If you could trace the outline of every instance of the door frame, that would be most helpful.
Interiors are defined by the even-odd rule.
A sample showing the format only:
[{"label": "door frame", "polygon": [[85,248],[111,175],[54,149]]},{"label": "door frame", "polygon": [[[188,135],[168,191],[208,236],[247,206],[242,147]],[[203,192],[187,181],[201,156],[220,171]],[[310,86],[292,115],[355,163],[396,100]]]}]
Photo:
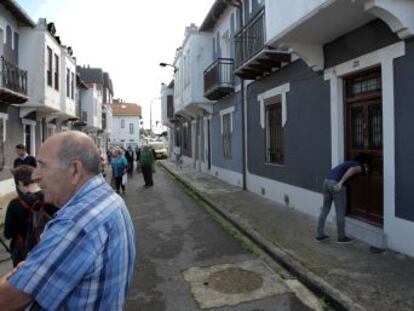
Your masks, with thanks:
[{"label": "door frame", "polygon": [[[382,99],[382,84],[380,90],[374,90],[359,94],[353,97],[348,97],[346,90],[348,83],[355,83],[355,79],[359,79],[363,81],[372,78],[381,78],[381,67],[377,66],[366,70],[359,71],[343,77],[344,100],[345,151],[346,159],[351,160],[356,155],[352,143],[351,110],[359,107],[364,111],[367,105],[379,105],[381,112],[382,119],[383,117],[382,108],[383,110]],[[374,215],[361,212],[356,208],[352,208],[351,200],[353,196],[359,197],[351,188],[355,189],[356,185],[352,184],[347,187],[346,211],[348,216],[382,228],[383,224],[383,193],[384,189],[379,190],[378,196],[381,205],[382,214]],[[368,189],[373,191],[371,187],[383,185],[384,178],[383,171],[380,175],[381,179],[378,181],[376,175],[372,175],[373,171],[371,168],[367,176],[363,176],[357,177],[368,182],[365,190],[369,193]],[[373,150],[374,149],[366,150],[368,142],[364,140],[362,149],[358,148],[364,152],[371,155],[373,163],[375,158],[381,157],[382,169],[383,169],[383,157],[384,145],[381,149]],[[369,127],[368,112],[365,110],[364,121],[366,126]],[[363,196],[362,198],[358,198],[357,201],[352,201],[358,205],[364,202]],[[371,201],[370,195],[366,194],[364,199],[368,198],[368,202],[372,205],[375,201]],[[364,138],[368,138],[367,129],[363,134]],[[382,133],[383,122],[381,125],[381,134]],[[379,184],[374,184],[375,182],[379,182]]]},{"label": "door frame", "polygon": [[414,224],[409,224],[395,217],[395,163],[394,100],[394,59],[405,55],[405,42],[401,41],[370,53],[366,54],[324,70],[324,78],[329,81],[330,85],[331,131],[331,149],[332,167],[336,166],[344,160],[345,156],[344,98],[343,81],[344,76],[360,71],[364,71],[374,67],[381,66],[381,78],[383,87],[382,94],[383,126],[383,161],[384,182],[383,186],[384,194],[384,225],[383,229],[385,233],[388,233],[386,242],[400,244],[400,237],[395,233],[402,226],[408,229],[414,228]]}]

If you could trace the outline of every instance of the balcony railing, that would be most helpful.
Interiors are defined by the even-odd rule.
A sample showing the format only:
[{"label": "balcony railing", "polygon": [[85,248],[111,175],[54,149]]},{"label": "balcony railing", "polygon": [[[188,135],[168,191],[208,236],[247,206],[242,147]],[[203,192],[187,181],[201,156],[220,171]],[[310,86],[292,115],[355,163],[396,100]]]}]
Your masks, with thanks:
[{"label": "balcony railing", "polygon": [[233,59],[225,58],[217,58],[204,72],[204,96],[211,100],[217,100],[230,93],[234,92],[234,76],[233,72],[234,68],[234,63]]},{"label": "balcony railing", "polygon": [[238,32],[235,36],[235,45],[236,49],[235,66],[237,68],[250,59],[263,49],[265,45],[265,9],[263,8],[257,13],[255,17]]},{"label": "balcony railing", "polygon": [[0,58],[1,62],[1,85],[2,89],[0,94],[2,101],[14,103],[22,103],[27,101],[27,71],[21,69],[5,60],[3,56]]}]

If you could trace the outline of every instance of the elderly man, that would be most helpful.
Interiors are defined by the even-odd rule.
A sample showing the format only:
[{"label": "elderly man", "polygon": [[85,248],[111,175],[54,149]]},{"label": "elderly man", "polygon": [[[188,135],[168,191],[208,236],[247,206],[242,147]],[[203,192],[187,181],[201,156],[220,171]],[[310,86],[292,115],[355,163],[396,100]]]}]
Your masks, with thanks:
[{"label": "elderly man", "polygon": [[100,173],[100,160],[99,151],[90,138],[81,132],[61,132],[47,139],[41,147],[38,156],[38,166],[33,173],[33,179],[37,180],[43,190],[45,201],[60,207],[54,219],[47,224],[40,243],[33,249],[23,264],[0,279],[0,310],[18,310],[33,303],[34,309],[59,310],[122,310],[132,275],[135,256],[135,246],[133,225],[124,202],[103,179]]}]

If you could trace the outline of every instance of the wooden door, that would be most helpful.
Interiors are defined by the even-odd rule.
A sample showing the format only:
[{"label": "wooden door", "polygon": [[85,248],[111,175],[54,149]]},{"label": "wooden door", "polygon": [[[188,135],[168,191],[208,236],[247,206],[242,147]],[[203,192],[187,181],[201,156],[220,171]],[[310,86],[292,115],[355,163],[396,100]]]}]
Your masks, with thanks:
[{"label": "wooden door", "polygon": [[382,105],[382,96],[381,73],[380,68],[375,69],[346,78],[345,82],[346,155],[349,161],[362,152],[370,155],[371,161],[367,175],[360,175],[354,178],[347,187],[347,212],[349,216],[360,219],[366,222],[379,226],[383,226],[383,128]]},{"label": "wooden door", "polygon": [[211,170],[211,127],[210,120],[207,120],[207,154],[208,170]]}]

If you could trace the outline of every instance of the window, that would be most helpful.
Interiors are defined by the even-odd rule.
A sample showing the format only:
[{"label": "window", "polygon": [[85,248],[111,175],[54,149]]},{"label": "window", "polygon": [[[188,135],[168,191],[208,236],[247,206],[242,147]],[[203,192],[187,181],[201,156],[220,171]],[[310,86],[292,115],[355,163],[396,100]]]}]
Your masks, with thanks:
[{"label": "window", "polygon": [[231,117],[232,117],[231,113],[227,113],[222,116],[222,127],[223,133],[222,131],[223,147],[223,154],[224,158],[231,159],[232,155],[232,150],[231,146],[232,142],[232,126]]},{"label": "window", "polygon": [[6,43],[11,49],[12,47],[12,30],[10,26],[8,25],[7,24],[6,31]]},{"label": "window", "polygon": [[121,128],[124,129],[125,127],[125,120],[123,119],[121,119]]},{"label": "window", "polygon": [[53,63],[52,56],[52,51],[50,47],[47,47],[47,85],[51,86],[52,88],[52,66],[53,68],[52,61]]},{"label": "window", "polygon": [[67,67],[66,72],[66,96],[69,97],[70,97],[70,71]]},{"label": "window", "polygon": [[134,125],[135,124],[131,123],[129,125],[129,132],[130,134],[134,134]]},{"label": "window", "polygon": [[74,95],[75,83],[75,76],[73,72],[71,74],[71,99],[74,99],[75,93]]},{"label": "window", "polygon": [[282,104],[279,97],[273,97],[266,100],[265,101],[266,131],[266,162],[274,164],[284,164],[283,132],[282,121]]},{"label": "window", "polygon": [[188,133],[188,129],[187,124],[184,124],[182,132],[183,140],[182,138],[183,142],[183,149],[186,150],[187,148],[187,143]]},{"label": "window", "polygon": [[19,34],[16,32],[14,32],[14,50],[17,51],[18,51],[19,47]]},{"label": "window", "polygon": [[174,108],[173,95],[167,95],[167,117],[171,119],[174,117]]},{"label": "window", "polygon": [[56,90],[59,90],[59,56],[55,54],[54,56],[55,60],[55,64],[54,79],[54,86]]}]

